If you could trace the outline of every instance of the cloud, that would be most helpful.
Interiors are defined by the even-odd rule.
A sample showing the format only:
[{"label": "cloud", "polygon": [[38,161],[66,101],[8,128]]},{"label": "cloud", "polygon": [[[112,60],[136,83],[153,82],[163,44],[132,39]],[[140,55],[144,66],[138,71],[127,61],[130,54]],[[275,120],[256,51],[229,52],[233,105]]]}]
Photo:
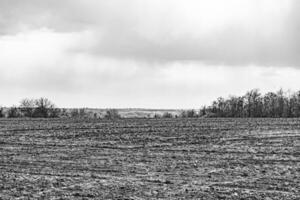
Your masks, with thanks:
[{"label": "cloud", "polygon": [[261,88],[263,92],[282,88],[298,90],[300,71],[300,58],[297,54],[300,50],[298,33],[300,28],[299,3],[295,0],[213,0],[209,1],[193,0],[132,0],[128,1],[118,0],[2,0],[0,4],[0,85],[1,103],[5,105],[17,104],[21,97],[48,97],[62,107],[139,107],[162,108],[197,108],[204,104],[209,104],[213,99],[230,94],[240,95],[252,88]]},{"label": "cloud", "polygon": [[2,34],[8,34],[30,29],[39,29],[45,27],[58,32],[65,32],[88,31],[93,32],[94,40],[93,45],[79,47],[75,50],[97,56],[104,56],[119,59],[130,59],[148,62],[200,61],[209,64],[244,65],[281,66],[289,66],[296,67],[300,66],[300,59],[297,53],[300,49],[298,36],[299,28],[299,18],[298,10],[300,3],[295,0],[289,0],[285,1],[277,0],[229,0],[225,2],[221,0],[203,1],[191,0],[187,1],[179,0],[152,1],[140,0],[125,1],[119,0],[67,0],[63,1],[53,0],[40,1],[36,0],[23,1],[19,0],[12,0],[8,1],[1,1],[0,6],[0,23],[2,28]]},{"label": "cloud", "polygon": [[252,66],[239,66],[219,65],[211,66],[199,61],[178,61],[159,63],[152,63],[129,59],[118,59],[102,56],[96,56],[80,52],[74,52],[70,50],[93,42],[93,34],[87,31],[77,32],[58,32],[48,29],[41,29],[21,33],[14,35],[0,37],[0,93],[2,105],[18,104],[19,100],[24,97],[37,97],[44,96],[49,98],[62,107],[137,107],[160,108],[198,108],[204,104],[209,104],[213,99],[230,94],[240,95],[251,88],[261,88],[263,92],[277,89],[281,87],[296,90],[299,83],[300,70],[293,68],[287,68]]}]

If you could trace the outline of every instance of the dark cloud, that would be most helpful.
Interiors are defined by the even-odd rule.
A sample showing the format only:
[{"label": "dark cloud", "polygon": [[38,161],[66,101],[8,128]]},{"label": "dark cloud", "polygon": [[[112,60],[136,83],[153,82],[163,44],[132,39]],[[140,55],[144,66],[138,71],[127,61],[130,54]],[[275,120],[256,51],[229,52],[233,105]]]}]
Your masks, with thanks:
[{"label": "dark cloud", "polygon": [[[294,0],[290,13],[286,16],[284,24],[275,21],[267,28],[262,30],[263,27],[250,24],[230,24],[204,35],[198,25],[198,19],[194,21],[195,34],[192,29],[184,31],[181,24],[188,21],[180,21],[180,16],[170,17],[168,13],[168,7],[170,3],[162,3],[157,7],[167,7],[155,12],[156,7],[144,8],[150,4],[138,1],[126,2],[115,0],[104,1],[88,0],[27,0],[5,0],[0,2],[0,34],[13,34],[26,29],[35,29],[46,27],[58,31],[67,32],[89,30],[94,33],[94,44],[88,47],[73,49],[75,51],[80,51],[97,56],[104,56],[119,59],[130,59],[148,62],[169,62],[189,60],[203,62],[217,65],[221,64],[228,65],[250,65],[273,66],[285,66],[300,67],[300,58],[297,54],[300,50],[300,43],[298,35],[300,27],[300,17],[298,13],[300,2]],[[178,26],[167,24],[175,21],[167,21],[170,19],[179,19]],[[269,17],[263,13],[259,15],[262,21]],[[155,33],[148,35],[147,31],[152,32],[151,28],[158,29]],[[172,35],[174,30],[181,32],[176,37]],[[143,16],[141,12],[150,10]],[[166,24],[155,25],[162,22]],[[275,4],[281,1],[274,1]],[[273,29],[278,30],[273,33]],[[252,15],[260,14],[257,12]]]},{"label": "dark cloud", "polygon": [[168,44],[151,41],[134,34],[130,35],[120,35],[112,37],[114,33],[110,33],[102,37],[101,41],[96,42],[94,46],[87,51],[97,55],[103,55],[111,57],[124,58],[128,58],[152,62],[193,61],[199,61],[215,65],[250,65],[273,66],[300,66],[300,58],[297,52],[300,52],[300,46],[296,45],[298,41],[298,37],[293,37],[293,33],[284,34],[270,38],[266,38],[252,34],[242,30],[234,31],[228,30],[210,37],[197,39],[186,38],[182,38],[175,40]]}]

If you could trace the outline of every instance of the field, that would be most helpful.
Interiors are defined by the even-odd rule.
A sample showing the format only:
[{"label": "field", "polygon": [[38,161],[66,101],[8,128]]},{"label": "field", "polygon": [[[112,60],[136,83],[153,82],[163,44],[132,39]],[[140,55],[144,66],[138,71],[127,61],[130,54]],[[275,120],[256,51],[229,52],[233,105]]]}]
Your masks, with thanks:
[{"label": "field", "polygon": [[98,120],[82,120],[60,119],[45,120],[41,119],[0,119],[0,199],[177,199],[300,199],[300,119],[126,119],[114,121]]}]

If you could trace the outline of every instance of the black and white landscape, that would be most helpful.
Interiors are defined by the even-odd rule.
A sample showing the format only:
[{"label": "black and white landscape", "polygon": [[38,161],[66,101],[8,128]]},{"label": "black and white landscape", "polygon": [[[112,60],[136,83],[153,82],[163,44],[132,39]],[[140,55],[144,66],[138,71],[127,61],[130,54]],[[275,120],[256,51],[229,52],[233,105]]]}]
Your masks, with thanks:
[{"label": "black and white landscape", "polygon": [[0,0],[0,200],[25,199],[186,199],[300,199],[300,55],[300,13],[300,1],[296,0],[94,0]]}]

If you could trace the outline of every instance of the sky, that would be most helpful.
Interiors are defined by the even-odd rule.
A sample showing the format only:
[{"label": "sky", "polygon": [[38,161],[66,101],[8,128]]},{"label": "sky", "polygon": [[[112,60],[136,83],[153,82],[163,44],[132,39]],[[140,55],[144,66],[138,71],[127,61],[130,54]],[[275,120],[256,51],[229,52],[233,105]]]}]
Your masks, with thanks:
[{"label": "sky", "polygon": [[254,88],[259,88],[262,93],[281,89],[296,91],[300,90],[300,39],[298,35],[300,31],[300,1],[292,0],[140,0],[0,0],[0,105],[5,106],[17,105],[24,98],[47,97],[59,107],[126,108],[163,108],[168,109],[197,108],[209,104],[219,96],[241,95]]}]

